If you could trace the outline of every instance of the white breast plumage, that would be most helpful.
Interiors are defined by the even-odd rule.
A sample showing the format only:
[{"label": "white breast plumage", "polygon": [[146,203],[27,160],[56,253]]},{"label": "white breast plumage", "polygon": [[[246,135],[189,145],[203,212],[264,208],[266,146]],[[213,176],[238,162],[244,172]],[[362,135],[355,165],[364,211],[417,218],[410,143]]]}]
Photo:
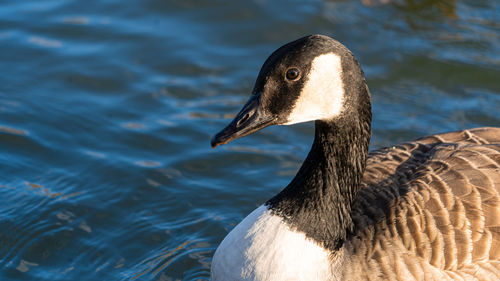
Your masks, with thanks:
[{"label": "white breast plumage", "polygon": [[[337,280],[332,271],[334,263],[326,250],[308,238],[303,233],[292,230],[280,217],[272,214],[266,206],[260,206],[249,215],[228,234],[217,249],[212,262],[212,281],[228,281],[241,280],[264,281],[282,281]],[[337,253],[335,260],[339,260],[341,254]]]}]

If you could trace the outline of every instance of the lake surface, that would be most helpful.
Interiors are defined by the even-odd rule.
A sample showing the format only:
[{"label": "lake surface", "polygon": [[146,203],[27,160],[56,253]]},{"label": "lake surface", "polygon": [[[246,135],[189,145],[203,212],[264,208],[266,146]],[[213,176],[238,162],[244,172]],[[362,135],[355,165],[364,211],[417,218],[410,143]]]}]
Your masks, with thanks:
[{"label": "lake surface", "polygon": [[277,1],[273,0],[219,1],[182,0],[100,1],[46,0],[42,1],[2,1],[0,12],[0,280],[208,280],[211,258],[219,242],[243,217],[286,185],[298,169],[312,142],[313,124],[273,127],[214,150],[210,146],[210,137],[227,124],[247,99],[261,65],[270,53],[283,44],[308,34],[321,33],[338,39],[354,52],[364,69],[373,98],[373,149],[434,133],[480,126],[500,126],[500,2],[495,0],[443,1],[382,0],[344,1]]}]

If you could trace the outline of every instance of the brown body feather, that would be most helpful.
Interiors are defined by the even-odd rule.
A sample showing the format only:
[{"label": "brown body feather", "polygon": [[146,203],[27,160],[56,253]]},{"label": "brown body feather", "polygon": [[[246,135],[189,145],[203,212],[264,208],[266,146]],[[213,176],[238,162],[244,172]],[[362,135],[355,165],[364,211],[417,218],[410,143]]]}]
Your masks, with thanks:
[{"label": "brown body feather", "polygon": [[411,142],[375,151],[369,155],[361,189],[352,211],[355,229],[345,245],[346,255],[344,279],[352,280],[500,280],[500,128],[478,128],[427,137]]}]

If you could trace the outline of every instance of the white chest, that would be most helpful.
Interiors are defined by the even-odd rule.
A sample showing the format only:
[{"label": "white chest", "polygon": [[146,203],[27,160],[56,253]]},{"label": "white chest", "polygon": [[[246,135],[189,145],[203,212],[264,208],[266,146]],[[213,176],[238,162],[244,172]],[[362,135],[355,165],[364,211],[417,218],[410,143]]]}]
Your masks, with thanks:
[{"label": "white chest", "polygon": [[332,269],[332,264],[328,251],[306,237],[303,233],[294,231],[287,226],[280,217],[272,214],[264,205],[255,210],[241,222],[227,235],[218,248],[213,258],[211,270],[212,281],[230,281],[241,280],[264,281],[286,281],[312,280],[325,281],[338,280]]}]

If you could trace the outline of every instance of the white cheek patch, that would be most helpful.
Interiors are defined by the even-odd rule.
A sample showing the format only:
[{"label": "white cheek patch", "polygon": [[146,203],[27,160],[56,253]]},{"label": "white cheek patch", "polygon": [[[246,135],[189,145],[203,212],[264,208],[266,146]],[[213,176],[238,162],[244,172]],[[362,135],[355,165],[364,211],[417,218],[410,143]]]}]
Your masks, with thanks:
[{"label": "white cheek patch", "polygon": [[308,80],[305,84],[291,112],[285,125],[316,120],[323,120],[330,119],[339,115],[343,107],[344,93],[344,86],[342,80],[342,72],[341,59],[337,54],[329,53],[316,57],[312,62]]},{"label": "white cheek patch", "polygon": [[332,272],[331,262],[328,251],[306,237],[304,233],[294,231],[284,223],[282,218],[271,213],[266,206],[261,206],[248,216],[230,232],[219,246],[213,258],[211,267],[212,281],[233,281],[237,280],[252,281],[284,281],[337,280]]}]

